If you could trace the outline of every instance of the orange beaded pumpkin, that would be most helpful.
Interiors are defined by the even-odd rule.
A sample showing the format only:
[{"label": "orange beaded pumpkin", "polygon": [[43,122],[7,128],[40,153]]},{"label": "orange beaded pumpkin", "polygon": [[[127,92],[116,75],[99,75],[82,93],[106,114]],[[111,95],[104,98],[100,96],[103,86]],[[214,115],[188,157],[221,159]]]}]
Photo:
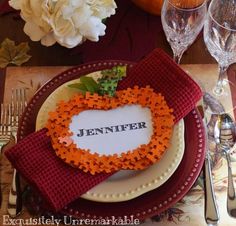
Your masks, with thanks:
[{"label": "orange beaded pumpkin", "polygon": [[161,14],[161,10],[162,6],[164,0],[132,0],[135,4],[144,10],[152,14],[159,15]]},{"label": "orange beaded pumpkin", "polygon": [[[161,10],[164,0],[132,0],[135,4],[144,10],[152,14],[159,15],[161,14]],[[178,7],[185,8],[192,8],[197,7],[203,3],[205,1],[203,0],[171,0],[172,4]]]}]

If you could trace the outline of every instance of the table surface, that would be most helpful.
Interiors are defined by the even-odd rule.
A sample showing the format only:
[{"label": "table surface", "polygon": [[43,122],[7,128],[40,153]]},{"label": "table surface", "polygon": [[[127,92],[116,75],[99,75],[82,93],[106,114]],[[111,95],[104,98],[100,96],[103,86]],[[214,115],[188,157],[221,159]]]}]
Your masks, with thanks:
[{"label": "table surface", "polygon": [[[178,203],[163,214],[153,218],[154,219],[147,219],[145,223],[141,226],[151,226],[149,225],[158,226],[170,226],[174,224],[181,226],[200,226],[205,225],[204,218],[204,193],[200,184],[202,183],[196,183],[189,193]],[[38,87],[42,85],[51,78],[69,68],[64,66],[65,67],[8,67],[5,72],[6,77],[4,91],[4,96],[3,100],[5,103],[9,103],[11,95],[11,88],[28,88],[27,95],[29,99],[32,96]],[[214,153],[214,142],[211,143],[213,164],[214,182],[219,208],[220,206],[221,220],[219,226],[234,226],[236,221],[227,215],[226,208],[227,173],[226,162],[224,158],[220,157]],[[182,65],[183,69],[189,73],[195,80],[199,81],[207,87],[211,87],[216,83],[217,64],[193,65]],[[0,211],[0,215],[7,216],[7,204],[12,174],[12,169],[10,164],[4,155],[0,165],[1,171],[1,185],[3,193],[3,200],[2,207]],[[24,210],[23,214],[18,217],[18,219],[30,219],[31,216],[28,214],[27,210]],[[231,99],[226,97],[224,104],[232,104]],[[234,175],[236,168],[236,162],[234,162],[233,165]],[[236,152],[233,155],[235,161],[236,161]],[[1,223],[3,219],[0,216],[0,225],[3,225]]]}]

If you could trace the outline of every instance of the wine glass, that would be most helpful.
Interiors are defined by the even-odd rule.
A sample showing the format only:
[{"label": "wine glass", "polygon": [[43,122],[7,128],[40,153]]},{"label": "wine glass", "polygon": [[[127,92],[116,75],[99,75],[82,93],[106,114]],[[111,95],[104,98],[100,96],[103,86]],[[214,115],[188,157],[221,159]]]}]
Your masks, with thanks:
[{"label": "wine glass", "polygon": [[219,67],[219,73],[218,80],[215,87],[210,91],[214,97],[220,101],[225,97],[229,95],[225,88],[228,83],[231,89],[236,89],[234,84],[227,81],[226,76],[227,69],[231,64],[236,62],[236,0],[212,0],[209,6],[207,18],[204,27],[204,40],[208,50],[218,63]]},{"label": "wine glass", "polygon": [[174,56],[173,57],[176,63],[180,63],[181,58],[183,54],[187,49],[194,41],[202,29],[207,11],[207,4],[205,0],[165,0],[162,9],[161,18],[164,31],[168,41],[173,51]]}]

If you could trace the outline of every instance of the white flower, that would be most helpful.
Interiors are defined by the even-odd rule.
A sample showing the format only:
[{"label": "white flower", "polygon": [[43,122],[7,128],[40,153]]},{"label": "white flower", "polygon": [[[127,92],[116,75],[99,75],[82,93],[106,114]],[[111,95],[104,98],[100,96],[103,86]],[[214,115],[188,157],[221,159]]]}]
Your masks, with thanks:
[{"label": "white flower", "polygon": [[9,3],[14,9],[21,10],[21,16],[25,21],[24,31],[33,41],[37,41],[41,40],[41,44],[48,46],[53,45],[56,41],[63,46],[70,48],[74,47],[81,43],[85,40],[88,39],[92,41],[98,41],[100,36],[104,36],[106,27],[102,22],[103,19],[115,14],[116,4],[113,0],[10,0]]}]

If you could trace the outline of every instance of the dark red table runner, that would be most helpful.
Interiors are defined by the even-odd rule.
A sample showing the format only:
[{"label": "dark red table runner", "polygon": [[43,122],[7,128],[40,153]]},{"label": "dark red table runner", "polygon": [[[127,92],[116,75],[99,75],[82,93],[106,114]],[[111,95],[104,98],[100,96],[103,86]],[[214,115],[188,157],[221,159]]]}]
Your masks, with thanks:
[{"label": "dark red table runner", "polygon": [[[158,37],[163,36],[162,31],[163,33],[160,17],[149,14],[145,12],[137,7],[129,0],[116,0],[117,6],[116,14],[107,19],[106,24],[107,27],[105,36],[101,37],[100,38],[99,42],[95,42],[87,41],[71,50],[71,54],[75,55],[75,57],[81,58],[81,61],[85,63],[92,61],[110,59],[136,61],[141,59],[145,56],[155,48],[157,47]],[[15,11],[7,4],[8,0],[5,0],[0,6],[0,15],[6,13],[11,13]],[[16,25],[17,27],[17,20]]]}]

